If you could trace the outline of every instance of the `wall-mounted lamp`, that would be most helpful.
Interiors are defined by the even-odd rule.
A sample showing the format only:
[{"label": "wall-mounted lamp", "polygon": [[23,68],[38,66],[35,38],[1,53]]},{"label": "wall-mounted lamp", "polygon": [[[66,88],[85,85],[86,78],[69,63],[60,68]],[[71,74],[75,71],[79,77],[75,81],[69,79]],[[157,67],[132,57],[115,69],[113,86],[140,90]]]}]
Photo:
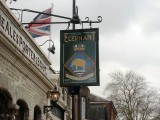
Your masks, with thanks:
[{"label": "wall-mounted lamp", "polygon": [[48,51],[52,53],[53,54],[55,54],[55,47],[53,43],[52,47],[48,48]]},{"label": "wall-mounted lamp", "polygon": [[51,106],[44,106],[43,112],[45,113],[43,114],[47,113],[52,110],[55,106],[57,101],[59,100],[60,96],[60,92],[58,91],[56,86],[55,85],[54,89],[49,91],[48,93],[48,97],[50,97],[50,98],[53,102],[54,104]]},{"label": "wall-mounted lamp", "polygon": [[51,40],[47,40],[42,44],[38,46],[43,46],[46,42],[51,41],[53,43],[52,47],[48,48],[49,49],[47,50],[53,54],[55,54],[55,49],[54,42]]}]

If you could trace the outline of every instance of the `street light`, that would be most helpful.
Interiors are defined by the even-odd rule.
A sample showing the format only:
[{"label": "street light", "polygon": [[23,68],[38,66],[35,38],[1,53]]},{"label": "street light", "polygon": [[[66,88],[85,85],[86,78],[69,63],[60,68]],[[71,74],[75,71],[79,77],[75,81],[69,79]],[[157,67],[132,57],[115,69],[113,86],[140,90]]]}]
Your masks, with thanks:
[{"label": "street light", "polygon": [[55,106],[57,101],[59,100],[60,96],[60,92],[58,91],[56,86],[55,85],[54,89],[49,91],[48,93],[48,97],[53,101],[53,105],[51,106],[44,106],[43,112],[44,114],[47,113],[52,110]]},{"label": "street light", "polygon": [[47,40],[42,44],[38,46],[43,46],[46,42],[51,41],[53,43],[52,47],[48,48],[49,49],[47,50],[53,54],[55,54],[55,49],[54,42],[51,40]]}]

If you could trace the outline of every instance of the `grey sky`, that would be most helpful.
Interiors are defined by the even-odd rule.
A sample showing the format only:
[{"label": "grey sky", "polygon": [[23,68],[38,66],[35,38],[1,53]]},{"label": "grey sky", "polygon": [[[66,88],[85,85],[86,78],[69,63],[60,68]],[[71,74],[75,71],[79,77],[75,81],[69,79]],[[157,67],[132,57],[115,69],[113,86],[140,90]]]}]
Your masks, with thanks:
[{"label": "grey sky", "polygon": [[[160,88],[160,73],[159,75],[160,67],[160,57],[159,53],[160,49],[160,13],[160,0],[77,0],[77,5],[79,9],[79,15],[81,20],[85,20],[85,17],[90,17],[91,20],[96,20],[98,16],[103,16],[103,21],[99,24],[93,24],[92,28],[93,27],[98,27],[100,31],[99,45],[100,51],[100,77],[101,85],[96,87],[90,87],[92,93],[103,96],[102,93],[105,85],[109,79],[108,74],[117,70],[121,70],[123,71],[128,70],[132,70],[144,76],[148,82],[150,82],[153,87]],[[7,2],[10,7],[21,8],[25,8],[40,11],[42,11],[51,6],[52,2],[54,5],[54,14],[61,15],[68,17],[72,17],[72,0],[40,0],[36,1],[30,0],[17,0],[17,2],[13,2],[10,4]],[[59,38],[60,34],[59,31],[67,28],[67,25],[53,25],[53,41],[55,42],[56,50],[56,54],[49,57],[53,63],[53,68],[59,71]],[[35,15],[26,13],[23,19],[26,23],[33,19]],[[48,40],[48,37],[36,38],[37,43],[43,43],[44,39]],[[53,21],[62,21],[62,19],[53,18]],[[46,46],[43,46],[42,49],[47,53]],[[76,28],[81,28],[81,26],[77,24]],[[89,25],[85,25],[85,28],[89,28]]]}]

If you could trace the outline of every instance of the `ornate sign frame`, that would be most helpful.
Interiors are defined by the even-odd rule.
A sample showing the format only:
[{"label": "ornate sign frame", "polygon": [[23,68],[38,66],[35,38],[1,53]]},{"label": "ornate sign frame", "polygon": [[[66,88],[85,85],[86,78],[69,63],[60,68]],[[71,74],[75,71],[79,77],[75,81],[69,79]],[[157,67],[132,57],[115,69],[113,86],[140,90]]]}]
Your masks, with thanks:
[{"label": "ornate sign frame", "polygon": [[60,33],[60,86],[98,86],[99,84],[99,29],[97,28],[93,28],[91,29],[87,29],[67,30],[61,30]]}]

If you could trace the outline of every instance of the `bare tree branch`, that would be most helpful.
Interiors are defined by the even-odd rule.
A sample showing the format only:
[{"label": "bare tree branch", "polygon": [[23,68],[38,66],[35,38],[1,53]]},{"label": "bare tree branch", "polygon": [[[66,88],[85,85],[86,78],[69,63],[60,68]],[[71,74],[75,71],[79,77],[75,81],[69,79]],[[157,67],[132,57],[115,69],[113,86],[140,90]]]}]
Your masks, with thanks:
[{"label": "bare tree branch", "polygon": [[154,120],[154,118],[159,117],[160,117],[160,111],[159,113],[160,108],[155,104],[159,102],[160,104],[158,96],[160,95],[154,90],[149,88],[146,83],[144,77],[141,76],[137,74],[132,71],[127,71],[125,74],[119,71],[120,72],[115,72],[110,74],[110,77],[112,81],[106,86],[105,91],[105,92],[108,96],[114,103],[121,119],[124,120]]}]

